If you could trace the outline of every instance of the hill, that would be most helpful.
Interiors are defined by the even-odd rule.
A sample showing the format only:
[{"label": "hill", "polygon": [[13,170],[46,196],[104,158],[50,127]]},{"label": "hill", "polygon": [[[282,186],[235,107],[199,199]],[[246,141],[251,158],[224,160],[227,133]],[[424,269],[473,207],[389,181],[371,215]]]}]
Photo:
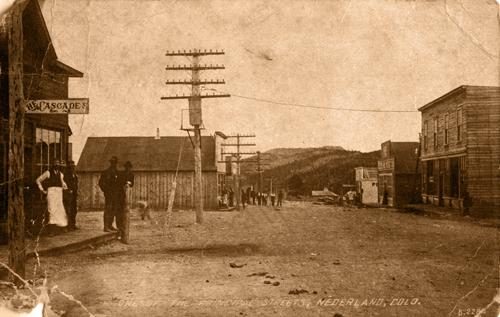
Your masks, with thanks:
[{"label": "hill", "polygon": [[[366,153],[346,150],[341,147],[329,146],[328,147],[310,148],[280,148],[274,149],[261,153],[261,160],[269,164],[263,167],[263,184],[264,190],[268,190],[270,185],[270,179],[273,178],[273,187],[287,189],[298,194],[310,194],[312,190],[319,190],[327,187],[331,190],[337,193],[341,192],[343,184],[354,184],[354,168],[360,166],[375,167],[381,151],[377,151]],[[240,166],[244,181],[243,186],[258,185],[257,163],[247,163]],[[256,159],[256,156],[246,159],[251,161]]]}]

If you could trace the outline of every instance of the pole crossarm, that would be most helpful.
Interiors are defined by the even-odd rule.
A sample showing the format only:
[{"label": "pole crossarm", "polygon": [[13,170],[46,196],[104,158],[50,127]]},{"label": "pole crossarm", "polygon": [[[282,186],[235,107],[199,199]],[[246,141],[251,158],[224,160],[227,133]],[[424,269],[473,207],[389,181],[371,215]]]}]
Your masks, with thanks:
[{"label": "pole crossarm", "polygon": [[225,155],[253,155],[257,153],[255,152],[223,152],[220,154]]},{"label": "pole crossarm", "polygon": [[239,163],[235,161],[228,161],[222,160],[224,161],[216,161],[219,163],[234,163],[238,164],[247,163],[254,163],[257,161],[253,161],[241,160]]},{"label": "pole crossarm", "polygon": [[256,137],[256,135],[254,134],[246,134],[248,135],[242,134],[238,134],[240,135],[226,135],[227,138],[235,138],[250,137]]},{"label": "pole crossarm", "polygon": [[225,84],[225,82],[222,78],[222,80],[217,79],[215,80],[203,80],[197,81],[187,80],[181,81],[183,80],[172,80],[174,81],[167,80],[165,83],[168,85],[194,85],[213,84]]},{"label": "pole crossarm", "polygon": [[221,98],[230,97],[230,95],[228,94],[214,94],[212,95],[195,95],[197,96],[191,95],[185,95],[167,96],[161,97],[161,100],[177,99],[181,99],[200,98]]},{"label": "pole crossarm", "polygon": [[197,56],[216,55],[223,55],[226,53],[222,50],[214,50],[216,51],[210,50],[201,50],[193,49],[195,50],[190,50],[186,51],[186,50],[171,51],[167,51],[165,55],[168,56]]},{"label": "pole crossarm", "polygon": [[254,143],[244,143],[240,144],[221,144],[221,146],[256,146],[256,144]]},{"label": "pole crossarm", "polygon": [[165,69],[168,70],[210,70],[225,69],[225,66],[216,64],[217,65],[211,65],[213,64],[208,65],[203,65],[196,66],[190,65],[167,65]]}]

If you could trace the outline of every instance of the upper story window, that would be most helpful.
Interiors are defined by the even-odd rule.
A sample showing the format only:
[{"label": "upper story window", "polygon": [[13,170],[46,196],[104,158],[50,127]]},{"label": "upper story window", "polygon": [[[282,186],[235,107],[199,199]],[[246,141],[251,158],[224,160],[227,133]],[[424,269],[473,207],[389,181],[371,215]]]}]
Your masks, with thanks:
[{"label": "upper story window", "polygon": [[434,124],[433,141],[433,146],[435,150],[438,146],[438,118],[434,118],[433,122]]},{"label": "upper story window", "polygon": [[444,119],[444,144],[447,145],[449,144],[449,115],[447,114],[445,114]]},{"label": "upper story window", "polygon": [[463,125],[463,115],[462,110],[461,108],[457,110],[457,142],[458,142],[462,141]]},{"label": "upper story window", "polygon": [[62,160],[62,135],[60,131],[42,128],[36,128],[36,132],[35,157],[35,165],[39,174],[43,173],[53,163],[55,159]]},{"label": "upper story window", "polygon": [[424,150],[427,150],[428,146],[428,132],[429,134],[428,127],[428,122],[427,119],[424,123],[423,130],[423,142]]}]

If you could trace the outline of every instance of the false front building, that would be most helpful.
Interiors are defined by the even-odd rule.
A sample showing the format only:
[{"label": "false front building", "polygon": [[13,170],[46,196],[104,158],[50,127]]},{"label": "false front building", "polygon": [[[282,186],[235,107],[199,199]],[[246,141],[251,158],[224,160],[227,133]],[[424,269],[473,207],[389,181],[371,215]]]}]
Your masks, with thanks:
[{"label": "false front building", "polygon": [[418,154],[419,142],[399,142],[385,141],[381,147],[381,158],[378,162],[378,188],[379,204],[397,207],[406,205],[415,201],[420,189],[420,181],[418,161]]},{"label": "false front building", "polygon": [[[24,126],[24,206],[26,227],[29,234],[35,234],[40,226],[46,209],[45,197],[39,191],[34,180],[47,169],[54,159],[63,160],[71,160],[71,147],[68,141],[71,131],[68,121],[68,114],[52,114],[25,114]],[[68,100],[68,82],[71,77],[83,77],[82,73],[59,61],[55,51],[39,4],[37,0],[28,0],[24,5],[22,16],[23,48],[22,52],[23,68],[23,77],[22,86],[25,100]],[[6,30],[0,25],[0,146],[0,241],[6,242],[6,231],[8,200],[7,184],[8,178],[9,128],[9,72],[9,60],[7,36]]]},{"label": "false front building", "polygon": [[500,215],[500,87],[461,86],[418,109],[422,114],[422,182],[423,186],[422,195],[424,202],[459,209],[463,208],[463,197],[467,191],[473,205],[471,209],[479,214]]}]

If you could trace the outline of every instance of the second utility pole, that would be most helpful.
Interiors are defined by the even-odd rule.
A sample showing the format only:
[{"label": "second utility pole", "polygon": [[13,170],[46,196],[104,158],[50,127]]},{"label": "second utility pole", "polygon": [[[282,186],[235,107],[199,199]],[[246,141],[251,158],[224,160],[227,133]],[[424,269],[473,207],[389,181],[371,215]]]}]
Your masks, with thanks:
[{"label": "second utility pole", "polygon": [[[202,224],[203,220],[203,198],[202,175],[201,143],[201,136],[200,125],[202,124],[201,113],[201,107],[200,88],[199,84],[194,84],[200,82],[199,77],[199,72],[198,68],[199,64],[199,55],[193,55],[192,62],[193,69],[192,70],[192,96],[189,100],[190,121],[194,128],[194,204],[196,215],[196,223]],[[199,120],[190,120],[194,116],[199,116]],[[192,111],[198,111],[199,108],[199,113],[195,113],[191,114]]]}]

